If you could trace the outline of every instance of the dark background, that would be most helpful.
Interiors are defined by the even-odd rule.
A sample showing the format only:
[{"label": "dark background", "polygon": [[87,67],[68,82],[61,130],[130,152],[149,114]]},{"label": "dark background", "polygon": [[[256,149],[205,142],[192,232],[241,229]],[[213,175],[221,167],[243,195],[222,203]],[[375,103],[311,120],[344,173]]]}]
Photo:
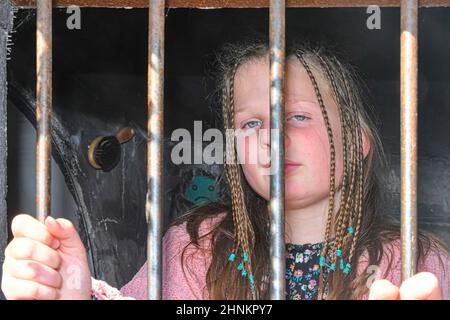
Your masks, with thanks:
[{"label": "dark background", "polygon": [[[54,9],[54,67],[55,151],[52,212],[56,215],[70,218],[77,224],[89,251],[94,276],[119,287],[128,282],[145,261],[146,226],[144,217],[146,149],[147,24],[148,14],[146,9],[81,9],[81,30],[67,30],[65,21],[69,16],[64,9]],[[322,42],[343,52],[362,74],[372,92],[374,105],[380,120],[379,125],[390,164],[386,188],[391,200],[385,211],[395,218],[399,218],[399,123],[400,17],[398,8],[381,8],[381,30],[368,30],[365,23],[368,16],[364,8],[351,9],[287,9],[287,39],[300,38]],[[223,9],[217,10],[171,9],[166,12],[165,133],[167,138],[176,127],[192,130],[194,120],[203,120],[203,129],[215,126],[209,95],[213,87],[208,75],[214,51],[227,42],[237,40],[255,32],[268,34],[269,9]],[[450,9],[421,8],[419,22],[419,160],[418,201],[419,227],[434,231],[450,245],[450,127]],[[35,86],[35,16],[33,10],[20,10],[15,18],[12,58],[8,65],[8,220],[20,211],[34,213],[35,135],[33,126]],[[96,136],[112,134],[125,125],[132,125],[142,130],[124,149],[121,164],[108,174],[93,170],[86,161],[87,144]],[[177,214],[166,210],[166,223]]]}]

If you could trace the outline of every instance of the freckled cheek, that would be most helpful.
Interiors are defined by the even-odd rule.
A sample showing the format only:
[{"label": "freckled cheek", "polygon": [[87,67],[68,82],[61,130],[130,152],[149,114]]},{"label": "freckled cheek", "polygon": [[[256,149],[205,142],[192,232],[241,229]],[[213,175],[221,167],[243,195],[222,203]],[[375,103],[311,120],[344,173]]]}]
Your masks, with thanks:
[{"label": "freckled cheek", "polygon": [[269,197],[269,185],[270,179],[269,181],[270,175],[263,175],[260,167],[256,164],[242,164],[244,175],[248,183],[254,191],[266,199],[270,198]]},{"label": "freckled cheek", "polygon": [[324,158],[323,155],[327,148],[328,142],[327,140],[322,138],[315,128],[309,129],[292,129],[287,131],[287,134],[289,137],[290,142],[287,148],[287,151],[290,157],[294,157],[295,160],[302,162],[313,162],[320,161]]},{"label": "freckled cheek", "polygon": [[[316,130],[306,130],[302,133],[302,137],[297,137],[293,138],[299,143],[292,144],[298,154],[300,154],[299,160],[304,162],[309,169],[309,173],[312,174],[312,178],[319,184],[329,184],[330,180],[331,158],[331,153],[327,134],[320,135]],[[335,156],[336,184],[338,185],[342,182],[343,168],[342,142],[338,140],[340,136],[334,136],[335,152]]]},{"label": "freckled cheek", "polygon": [[328,148],[324,145],[322,141],[318,140],[315,141],[311,140],[307,142],[308,146],[308,155],[307,163],[313,168],[311,173],[315,175],[322,180],[326,179],[329,174],[329,169],[330,165],[329,160],[329,153]]},{"label": "freckled cheek", "polygon": [[258,142],[256,135],[244,137],[237,137],[236,145],[237,151],[241,157],[246,157],[241,159],[245,159],[245,161],[241,161],[242,168],[247,181],[254,190],[263,197],[267,196],[268,188],[268,181],[267,183],[268,176],[264,175],[261,166],[257,163],[260,159],[259,153],[264,151]]},{"label": "freckled cheek", "polygon": [[238,155],[239,162],[242,164],[245,174],[250,178],[254,176],[257,170],[254,160],[258,152],[258,148],[257,141],[254,136],[238,136],[236,140],[236,148]]},{"label": "freckled cheek", "polygon": [[260,157],[260,151],[261,153],[260,145],[256,134],[253,134],[249,136],[238,136],[236,139],[236,148],[240,161],[240,163],[245,164],[257,164]]},{"label": "freckled cheek", "polygon": [[318,183],[329,181],[330,161],[330,151],[328,138],[326,133],[321,134],[318,130],[314,128],[309,129],[303,128],[305,129],[295,131],[297,132],[290,135],[290,140],[296,142],[290,144],[288,153],[297,160],[304,164],[310,177]]}]

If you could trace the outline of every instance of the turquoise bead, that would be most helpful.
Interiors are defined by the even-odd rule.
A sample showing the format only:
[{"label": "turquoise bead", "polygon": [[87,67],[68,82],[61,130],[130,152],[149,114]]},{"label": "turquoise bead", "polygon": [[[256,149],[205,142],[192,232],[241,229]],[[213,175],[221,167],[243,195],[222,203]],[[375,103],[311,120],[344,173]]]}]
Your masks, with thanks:
[{"label": "turquoise bead", "polygon": [[234,261],[235,259],[235,254],[233,253],[231,254],[230,255],[228,260],[230,261]]},{"label": "turquoise bead", "polygon": [[248,256],[246,252],[243,253],[243,258],[244,262],[247,262],[248,260]]},{"label": "turquoise bead", "polygon": [[330,267],[330,269],[334,271],[335,269],[335,265],[333,262]]},{"label": "turquoise bead", "polygon": [[243,265],[241,262],[238,267],[238,270],[242,270],[243,269]]},{"label": "turquoise bead", "polygon": [[349,263],[348,262],[343,272],[346,274],[348,274],[349,271],[351,267],[351,264]]},{"label": "turquoise bead", "polygon": [[340,261],[340,268],[341,270],[344,269],[344,261],[342,258]]},{"label": "turquoise bead", "polygon": [[246,276],[247,274],[248,273],[244,270],[242,270],[242,276]]},{"label": "turquoise bead", "polygon": [[252,284],[254,284],[254,279],[253,275],[251,275],[250,274],[249,279]]},{"label": "turquoise bead", "polygon": [[342,249],[337,249],[336,254],[337,257],[340,257],[342,253],[341,250]]},{"label": "turquoise bead", "polygon": [[353,234],[354,230],[352,226],[351,226],[347,228],[347,230],[349,234]]},{"label": "turquoise bead", "polygon": [[319,262],[319,264],[322,268],[325,264],[325,257],[321,256]]}]

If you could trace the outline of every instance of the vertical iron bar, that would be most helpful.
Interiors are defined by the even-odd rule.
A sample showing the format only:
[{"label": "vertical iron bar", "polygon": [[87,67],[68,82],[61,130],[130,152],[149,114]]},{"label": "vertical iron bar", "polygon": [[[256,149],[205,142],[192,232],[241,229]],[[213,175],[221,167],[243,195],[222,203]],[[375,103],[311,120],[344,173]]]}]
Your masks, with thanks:
[{"label": "vertical iron bar", "polygon": [[162,249],[161,245],[162,237],[162,207],[163,203],[162,198],[163,194],[161,188],[163,183],[162,178],[163,164],[162,166],[163,148],[163,133],[164,117],[163,113],[164,83],[164,45],[165,17],[164,13],[165,5],[165,0],[149,0],[149,25],[148,70],[148,122],[147,179],[146,216],[148,224],[147,247],[148,283],[148,300],[160,300],[162,297],[161,287],[162,271]]},{"label": "vertical iron bar", "polygon": [[37,0],[37,7],[36,58],[37,81],[36,84],[36,118],[37,122],[36,151],[36,214],[38,219],[43,222],[50,213],[51,207],[51,130],[52,108],[52,0]]},{"label": "vertical iron bar", "polygon": [[412,276],[416,271],[417,239],[417,123],[417,85],[418,63],[418,0],[402,0],[401,3],[401,118],[401,231],[402,253],[402,279],[404,280]]},{"label": "vertical iron bar", "polygon": [[[3,128],[0,131],[0,264],[3,265],[4,261],[4,255],[8,240],[8,232],[7,195],[8,167],[7,159],[8,143],[7,116],[8,118],[7,97],[8,92],[7,87],[7,61],[11,54],[8,50],[8,46],[10,45],[9,37],[13,29],[14,8],[9,1],[0,1],[0,88],[0,128]],[[0,300],[4,300],[6,298],[0,289]],[[3,276],[1,268],[0,270],[0,279]]]},{"label": "vertical iron bar", "polygon": [[270,104],[271,150],[270,208],[271,222],[271,283],[270,294],[272,300],[285,300],[285,230],[284,207],[284,99],[284,95],[283,91],[284,87],[285,63],[285,0],[271,0],[270,5]]}]

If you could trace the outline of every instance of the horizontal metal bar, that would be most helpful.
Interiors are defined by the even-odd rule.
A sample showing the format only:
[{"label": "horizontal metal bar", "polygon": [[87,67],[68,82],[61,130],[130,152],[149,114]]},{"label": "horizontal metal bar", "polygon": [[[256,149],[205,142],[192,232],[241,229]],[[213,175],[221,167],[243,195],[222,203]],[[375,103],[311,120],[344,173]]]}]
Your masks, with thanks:
[{"label": "horizontal metal bar", "polygon": [[[270,8],[270,0],[165,0],[165,6],[172,8]],[[354,1],[350,0],[286,0],[286,7],[307,7],[314,8],[347,7],[367,7],[371,5],[377,5],[381,7],[400,7],[401,0],[358,0]],[[66,7],[72,5],[76,5],[82,7],[97,7],[122,8],[126,7],[143,8],[147,8],[149,0],[54,0],[53,5],[57,7]],[[423,0],[419,2],[419,7],[450,7],[450,0]],[[12,4],[18,7],[35,7],[36,0],[12,0]]]}]

